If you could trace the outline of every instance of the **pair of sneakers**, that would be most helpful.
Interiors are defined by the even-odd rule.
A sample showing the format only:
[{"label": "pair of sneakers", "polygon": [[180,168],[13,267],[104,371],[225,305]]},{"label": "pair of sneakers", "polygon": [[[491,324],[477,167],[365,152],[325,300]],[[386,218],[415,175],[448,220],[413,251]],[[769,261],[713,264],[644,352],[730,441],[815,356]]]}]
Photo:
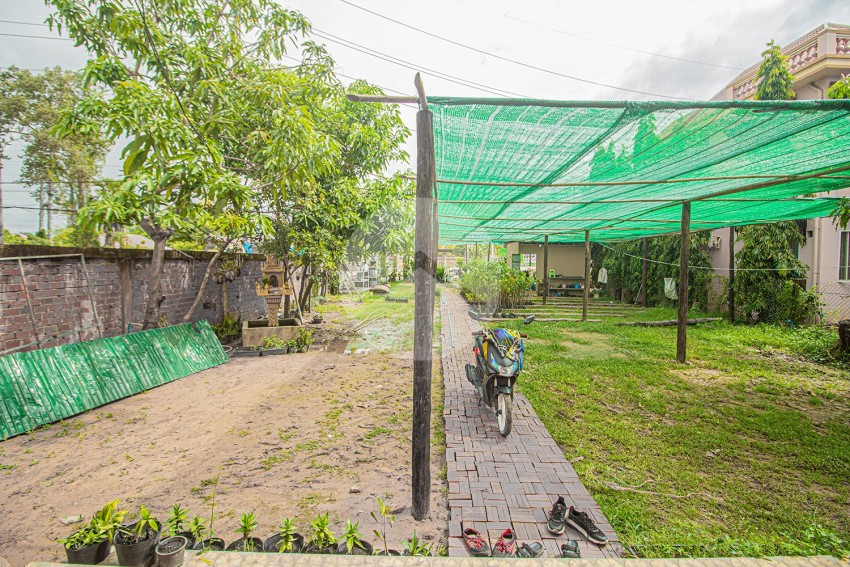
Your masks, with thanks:
[{"label": "pair of sneakers", "polygon": [[[571,506],[568,508],[563,497],[559,497],[553,506],[548,516],[547,527],[550,532],[557,535],[564,534],[567,523],[585,536],[591,542],[601,546],[605,545],[608,541],[608,537],[598,528],[588,514]],[[575,548],[575,552],[578,553],[578,549],[577,545],[569,545],[570,549]],[[567,543],[575,543],[571,541]]]},{"label": "pair of sneakers", "polygon": [[511,529],[506,529],[491,550],[490,546],[480,533],[470,527],[463,530],[464,540],[471,554],[475,556],[484,557],[492,556],[496,557],[542,557],[543,547],[539,542],[525,543],[518,546],[515,534]]}]

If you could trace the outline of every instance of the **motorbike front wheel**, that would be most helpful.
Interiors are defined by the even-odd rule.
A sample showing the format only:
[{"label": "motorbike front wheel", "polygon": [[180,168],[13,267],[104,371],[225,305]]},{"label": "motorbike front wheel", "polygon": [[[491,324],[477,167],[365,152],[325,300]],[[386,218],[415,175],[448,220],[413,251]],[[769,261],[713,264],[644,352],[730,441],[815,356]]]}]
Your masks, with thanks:
[{"label": "motorbike front wheel", "polygon": [[499,393],[496,402],[496,412],[497,422],[500,434],[505,437],[509,435],[512,427],[512,402],[510,394]]}]

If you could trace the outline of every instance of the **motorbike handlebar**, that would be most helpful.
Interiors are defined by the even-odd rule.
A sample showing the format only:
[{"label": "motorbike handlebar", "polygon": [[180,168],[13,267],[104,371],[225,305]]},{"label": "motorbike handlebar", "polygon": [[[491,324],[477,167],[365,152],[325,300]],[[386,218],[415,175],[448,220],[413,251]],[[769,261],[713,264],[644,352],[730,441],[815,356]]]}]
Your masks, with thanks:
[{"label": "motorbike handlebar", "polygon": [[484,334],[484,332],[482,331],[475,331],[471,333],[473,337],[474,336],[479,336]]},{"label": "motorbike handlebar", "polygon": [[519,336],[522,338],[528,338],[527,334],[521,333],[519,333]]}]

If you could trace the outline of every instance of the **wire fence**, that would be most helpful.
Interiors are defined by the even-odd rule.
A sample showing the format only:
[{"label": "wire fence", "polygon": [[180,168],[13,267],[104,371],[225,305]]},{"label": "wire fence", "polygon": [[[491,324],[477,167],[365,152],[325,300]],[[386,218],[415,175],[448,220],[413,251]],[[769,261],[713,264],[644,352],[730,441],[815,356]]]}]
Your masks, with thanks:
[{"label": "wire fence", "polygon": [[822,323],[836,323],[844,319],[850,319],[850,282],[831,282],[829,283],[821,283],[815,290],[820,296],[823,304],[822,311]]}]

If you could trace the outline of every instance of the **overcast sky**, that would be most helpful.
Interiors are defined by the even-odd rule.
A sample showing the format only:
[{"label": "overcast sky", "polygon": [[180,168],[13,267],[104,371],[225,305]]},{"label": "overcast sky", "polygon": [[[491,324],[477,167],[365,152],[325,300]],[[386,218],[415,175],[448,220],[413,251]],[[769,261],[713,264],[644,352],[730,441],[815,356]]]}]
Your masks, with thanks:
[{"label": "overcast sky", "polygon": [[[577,2],[558,0],[430,0],[425,3],[394,0],[281,0],[281,4],[304,13],[314,26],[316,42],[325,43],[337,63],[338,74],[365,79],[388,90],[412,94],[415,69],[422,70],[427,94],[465,96],[510,96],[563,99],[662,99],[666,97],[705,99],[712,97],[743,69],[757,62],[766,42],[773,38],[783,46],[824,22],[850,23],[850,0],[715,0],[711,1],[667,0]],[[37,69],[54,65],[77,69],[84,65],[87,53],[66,41],[0,35],[0,65]],[[7,22],[42,23],[50,10],[39,0],[0,0],[0,34],[55,36],[45,27]],[[18,178],[19,156],[12,154],[3,167],[4,205],[34,206],[25,188],[7,183]],[[6,224],[12,232],[36,230],[37,211],[4,209]],[[118,157],[116,151],[109,156],[106,174],[118,172]],[[400,25],[367,10],[446,38],[440,39]],[[413,128],[415,109],[403,108],[406,123]],[[410,140],[411,163],[416,163]]]}]

